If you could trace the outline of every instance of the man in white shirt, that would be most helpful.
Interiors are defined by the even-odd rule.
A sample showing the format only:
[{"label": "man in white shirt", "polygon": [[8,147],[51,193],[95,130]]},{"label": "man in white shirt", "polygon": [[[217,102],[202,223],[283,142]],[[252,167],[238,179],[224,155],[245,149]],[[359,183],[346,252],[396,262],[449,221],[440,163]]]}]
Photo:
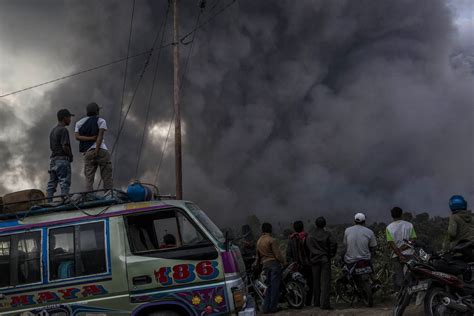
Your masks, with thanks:
[{"label": "man in white shirt", "polygon": [[97,168],[100,168],[101,177],[103,181],[103,185],[104,189],[113,189],[112,166],[109,152],[104,140],[104,135],[107,130],[107,125],[105,120],[99,117],[99,113],[100,107],[95,103],[91,103],[87,105],[87,116],[78,121],[75,126],[75,137],[79,142],[79,150],[84,156],[84,172],[86,180],[86,191],[93,191],[93,187],[95,175]]},{"label": "man in white shirt", "polygon": [[373,251],[374,252],[377,245],[377,241],[374,232],[365,226],[366,216],[362,213],[357,213],[354,219],[356,224],[350,227],[345,230],[343,243],[346,248],[346,252],[344,257],[344,261],[349,264],[357,262],[363,260],[371,260]]},{"label": "man in white shirt", "polygon": [[405,260],[405,256],[414,254],[413,249],[407,247],[405,240],[412,240],[416,238],[416,234],[412,223],[402,220],[403,209],[395,207],[391,210],[391,214],[394,221],[386,227],[386,237],[389,244],[393,251],[391,262],[392,262],[394,291],[399,291],[402,285],[404,276],[403,275],[403,265],[400,260]]}]

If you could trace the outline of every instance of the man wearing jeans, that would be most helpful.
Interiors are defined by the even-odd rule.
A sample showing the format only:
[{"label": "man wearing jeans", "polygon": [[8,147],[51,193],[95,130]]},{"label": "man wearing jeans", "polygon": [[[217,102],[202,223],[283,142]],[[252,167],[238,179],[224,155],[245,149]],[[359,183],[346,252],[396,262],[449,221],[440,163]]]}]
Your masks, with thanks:
[{"label": "man wearing jeans", "polygon": [[75,128],[75,137],[79,142],[79,150],[84,156],[84,170],[86,181],[86,191],[93,191],[94,179],[98,167],[100,171],[104,189],[113,189],[112,169],[112,165],[109,152],[104,140],[104,135],[107,130],[107,124],[105,120],[99,116],[99,106],[95,103],[89,103],[86,109],[88,115],[77,122]]},{"label": "man wearing jeans", "polygon": [[280,290],[280,286],[282,279],[282,265],[286,265],[285,259],[280,250],[277,240],[271,236],[272,232],[272,225],[268,223],[262,223],[262,234],[257,243],[257,265],[262,264],[264,270],[266,274],[266,278],[268,287],[266,291],[264,300],[263,311],[265,314],[277,312]]},{"label": "man wearing jeans", "polygon": [[48,201],[51,202],[59,183],[61,191],[61,195],[68,195],[69,193],[71,182],[71,163],[73,159],[70,143],[69,133],[67,129],[71,122],[71,116],[75,116],[66,109],[62,109],[57,112],[58,125],[53,128],[50,134],[50,147],[51,151],[49,172],[50,176],[47,186]]}]

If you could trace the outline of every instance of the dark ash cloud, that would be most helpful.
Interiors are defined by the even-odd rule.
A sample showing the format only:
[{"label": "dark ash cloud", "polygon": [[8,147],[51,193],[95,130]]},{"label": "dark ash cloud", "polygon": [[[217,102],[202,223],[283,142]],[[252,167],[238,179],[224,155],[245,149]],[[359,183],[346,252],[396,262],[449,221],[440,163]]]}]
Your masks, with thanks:
[{"label": "dark ash cloud", "polygon": [[[348,222],[356,211],[365,210],[372,220],[386,219],[390,208],[395,204],[409,210],[446,214],[447,201],[451,194],[459,193],[474,201],[473,146],[473,75],[462,62],[453,63],[456,33],[451,12],[442,0],[369,1],[320,1],[239,2],[198,32],[183,91],[183,118],[186,131],[183,148],[185,196],[201,205],[220,223],[228,224],[254,213],[267,220],[287,220],[325,215],[338,222]],[[89,2],[66,2],[59,10],[67,15],[68,48],[63,48],[65,58],[79,68],[125,55],[130,7],[121,1]],[[107,141],[110,146],[116,134],[123,73],[123,64],[66,81],[52,88],[38,103],[45,109],[56,109],[66,104],[79,114],[91,99],[102,104],[111,129]],[[120,142],[117,184],[124,185],[133,177],[149,92],[154,59],[146,74]],[[167,2],[153,3],[138,0],[132,51],[139,51],[150,47],[154,33],[164,17]],[[151,124],[166,128],[171,116],[171,51],[166,49],[161,57],[158,83],[151,113]],[[47,135],[55,117],[45,111],[27,134],[30,144],[45,144],[24,161],[31,174],[40,174],[42,184],[47,180]],[[141,178],[152,181],[161,151],[162,137],[155,142],[148,136],[140,171]],[[159,180],[163,193],[174,192],[174,167],[171,149],[165,157]],[[182,2],[182,34],[193,27],[197,10],[195,3]],[[130,62],[127,95],[129,99],[143,64],[143,59]],[[76,155],[74,187],[82,188],[80,157]],[[180,54],[183,61],[190,46],[184,46]]]}]

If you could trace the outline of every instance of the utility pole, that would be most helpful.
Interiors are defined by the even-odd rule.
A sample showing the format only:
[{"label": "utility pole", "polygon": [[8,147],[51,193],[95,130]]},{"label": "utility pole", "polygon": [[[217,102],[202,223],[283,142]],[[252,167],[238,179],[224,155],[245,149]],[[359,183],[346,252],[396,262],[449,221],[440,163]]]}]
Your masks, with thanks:
[{"label": "utility pole", "polygon": [[182,179],[182,157],[181,134],[180,100],[179,57],[179,48],[180,42],[179,35],[178,8],[179,0],[173,0],[173,43],[174,41],[173,50],[173,58],[174,80],[174,88],[173,101],[175,116],[175,167],[176,189],[176,197],[179,201],[183,198]]}]

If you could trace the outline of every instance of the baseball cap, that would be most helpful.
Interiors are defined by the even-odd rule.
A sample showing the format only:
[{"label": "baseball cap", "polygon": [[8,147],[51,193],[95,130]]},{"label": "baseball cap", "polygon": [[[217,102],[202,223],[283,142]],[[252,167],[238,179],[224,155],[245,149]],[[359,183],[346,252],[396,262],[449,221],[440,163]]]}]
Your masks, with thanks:
[{"label": "baseball cap", "polygon": [[88,115],[93,113],[97,114],[99,112],[100,108],[98,104],[94,102],[90,103],[89,103],[86,108],[86,111]]},{"label": "baseball cap", "polygon": [[58,120],[61,120],[67,117],[70,117],[75,115],[73,114],[68,110],[66,109],[62,109],[57,112],[57,116]]},{"label": "baseball cap", "polygon": [[366,220],[366,216],[362,213],[357,213],[354,218],[355,220],[355,222],[360,223],[365,221]]}]

